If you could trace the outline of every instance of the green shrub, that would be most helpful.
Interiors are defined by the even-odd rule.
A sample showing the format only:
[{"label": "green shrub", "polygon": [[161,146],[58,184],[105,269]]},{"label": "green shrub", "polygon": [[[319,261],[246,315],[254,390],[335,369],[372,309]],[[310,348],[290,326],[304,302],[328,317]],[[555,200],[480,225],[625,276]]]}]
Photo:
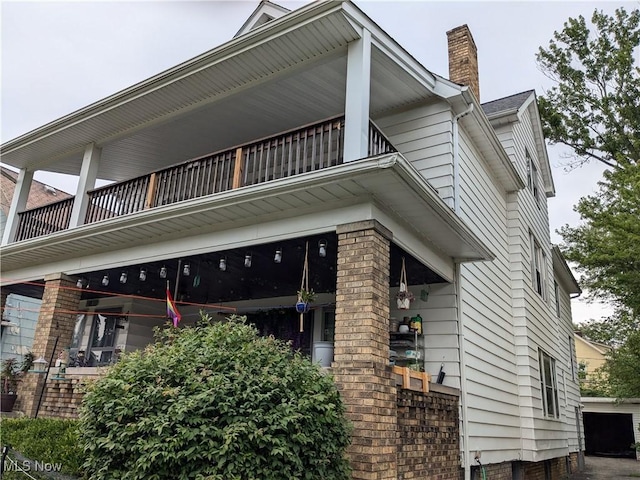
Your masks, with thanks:
[{"label": "green shrub", "polygon": [[84,400],[81,414],[83,443],[87,458],[85,466],[92,480],[119,478],[123,480],[194,479],[222,480],[347,479],[350,473],[343,453],[349,442],[349,427],[344,416],[344,408],[332,379],[299,353],[293,353],[288,345],[272,338],[259,337],[255,328],[245,324],[241,317],[210,325],[206,315],[198,326],[157,331],[158,341],[143,351],[126,354],[104,377],[91,386]]},{"label": "green shrub", "polygon": [[1,442],[3,446],[9,445],[13,449],[30,459],[53,464],[60,464],[61,468],[60,473],[77,476],[81,475],[81,466],[84,460],[82,449],[79,444],[78,431],[78,420],[30,418],[6,419],[1,420]]}]

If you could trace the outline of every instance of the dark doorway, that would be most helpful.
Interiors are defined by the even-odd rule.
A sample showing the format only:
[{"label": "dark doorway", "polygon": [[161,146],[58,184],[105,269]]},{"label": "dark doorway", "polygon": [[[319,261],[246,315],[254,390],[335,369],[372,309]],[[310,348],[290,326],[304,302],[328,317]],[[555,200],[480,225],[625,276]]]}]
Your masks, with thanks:
[{"label": "dark doorway", "polygon": [[630,447],[634,442],[633,422],[631,414],[609,413],[599,413],[585,412],[583,415],[585,438],[585,453],[589,455],[630,458],[635,458],[635,451]]}]

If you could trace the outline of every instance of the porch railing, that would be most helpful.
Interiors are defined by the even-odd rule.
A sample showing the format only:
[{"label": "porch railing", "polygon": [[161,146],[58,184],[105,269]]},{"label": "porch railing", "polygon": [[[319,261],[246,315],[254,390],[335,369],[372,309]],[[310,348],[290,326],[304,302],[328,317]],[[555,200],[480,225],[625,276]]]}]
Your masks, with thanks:
[{"label": "porch railing", "polygon": [[54,233],[59,231],[68,229],[69,225],[74,201],[74,196],[60,201],[37,208],[25,211],[20,213],[20,218],[16,234],[16,241],[37,237]]},{"label": "porch railing", "polygon": [[[85,223],[92,223],[133,213],[152,208],[213,194],[240,187],[253,185],[329,167],[343,163],[344,141],[344,118],[340,117],[290,131],[271,137],[189,161],[143,176],[113,184],[90,191]],[[17,241],[44,235],[68,228],[74,199],[70,198],[64,201],[20,213]],[[370,123],[368,154],[372,156],[396,151],[376,126]]]}]

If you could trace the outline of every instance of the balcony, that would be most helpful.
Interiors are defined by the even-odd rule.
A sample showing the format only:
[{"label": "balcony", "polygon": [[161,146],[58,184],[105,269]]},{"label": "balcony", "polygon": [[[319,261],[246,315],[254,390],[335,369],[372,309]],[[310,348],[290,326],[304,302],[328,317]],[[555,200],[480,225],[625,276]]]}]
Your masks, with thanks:
[{"label": "balcony", "polygon": [[[254,185],[343,164],[344,140],[344,116],[285,132],[278,135],[211,154],[142,176],[89,191],[89,202],[83,224],[89,224],[138,212],[230,190]],[[15,242],[38,237],[69,229],[74,197],[62,201],[19,213],[19,220]],[[370,122],[368,156],[373,156],[396,151],[393,147],[374,125]]]}]

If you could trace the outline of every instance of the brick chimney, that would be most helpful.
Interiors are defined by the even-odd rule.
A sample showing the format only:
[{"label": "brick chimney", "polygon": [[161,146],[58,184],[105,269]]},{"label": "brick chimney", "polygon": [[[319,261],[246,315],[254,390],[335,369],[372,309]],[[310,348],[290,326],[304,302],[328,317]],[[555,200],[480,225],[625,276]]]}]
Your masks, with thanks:
[{"label": "brick chimney", "polygon": [[480,101],[478,64],[477,55],[477,49],[471,33],[466,24],[455,28],[447,32],[448,43],[449,73],[450,80],[456,83],[469,86],[478,101]]}]

